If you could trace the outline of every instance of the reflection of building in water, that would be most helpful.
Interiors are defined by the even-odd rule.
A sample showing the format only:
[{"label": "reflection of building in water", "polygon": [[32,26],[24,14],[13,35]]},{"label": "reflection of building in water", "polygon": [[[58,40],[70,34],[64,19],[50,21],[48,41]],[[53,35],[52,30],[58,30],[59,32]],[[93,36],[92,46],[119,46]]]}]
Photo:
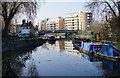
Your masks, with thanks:
[{"label": "reflection of building in water", "polygon": [[59,41],[59,45],[60,51],[66,50],[65,49],[65,45],[64,41]]},{"label": "reflection of building in water", "polygon": [[64,52],[68,55],[77,56],[79,56],[78,53],[79,52],[75,50],[75,52],[66,52],[68,51]]},{"label": "reflection of building in water", "polygon": [[46,47],[50,50],[60,51],[59,50],[59,44],[56,40],[55,44],[52,44],[52,45],[47,42],[46,45]]},{"label": "reflection of building in water", "polygon": [[53,43],[51,46],[51,44],[47,42],[45,45],[47,49],[51,50],[60,51],[64,51],[64,50],[68,52],[75,52],[76,53],[80,51],[76,50],[73,50],[74,46],[73,47],[72,41],[56,41],[54,45]]},{"label": "reflection of building in water", "polygon": [[80,58],[81,56],[82,58],[82,54],[81,53],[78,54]]},{"label": "reflection of building in water", "polygon": [[70,52],[80,52],[77,50],[73,50],[74,46],[73,47],[72,41],[65,41],[65,51]]},{"label": "reflection of building in water", "polygon": [[44,45],[40,46],[40,48],[48,49],[48,47],[46,47],[46,44],[42,44]]},{"label": "reflection of building in water", "polygon": [[56,41],[54,45],[53,43],[52,45],[48,43],[46,43],[46,47],[50,50],[61,51],[65,50],[64,49],[64,41]]}]

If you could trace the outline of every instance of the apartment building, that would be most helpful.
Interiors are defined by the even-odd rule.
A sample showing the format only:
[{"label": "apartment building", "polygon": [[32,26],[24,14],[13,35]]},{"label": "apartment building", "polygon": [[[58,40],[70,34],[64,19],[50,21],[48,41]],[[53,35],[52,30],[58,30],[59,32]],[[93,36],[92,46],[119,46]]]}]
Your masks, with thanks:
[{"label": "apartment building", "polygon": [[50,18],[46,23],[46,29],[49,30],[55,30],[64,29],[64,19],[62,17],[58,17],[56,18]]},{"label": "apartment building", "polygon": [[38,29],[39,31],[46,30],[46,23],[42,21],[41,21],[39,22],[38,23]]},{"label": "apartment building", "polygon": [[65,29],[70,30],[82,30],[82,31],[86,30],[87,27],[92,24],[92,13],[82,12],[79,12],[75,13],[67,14],[65,18],[64,17],[65,23]]},{"label": "apartment building", "polygon": [[48,29],[46,27],[46,22],[50,19],[48,18],[44,20],[38,22],[38,30],[40,31]]},{"label": "apartment building", "polygon": [[42,21],[38,22],[38,30],[41,31],[42,29]]},{"label": "apartment building", "polygon": [[63,17],[60,21],[59,19],[59,29],[65,29],[65,21]]}]

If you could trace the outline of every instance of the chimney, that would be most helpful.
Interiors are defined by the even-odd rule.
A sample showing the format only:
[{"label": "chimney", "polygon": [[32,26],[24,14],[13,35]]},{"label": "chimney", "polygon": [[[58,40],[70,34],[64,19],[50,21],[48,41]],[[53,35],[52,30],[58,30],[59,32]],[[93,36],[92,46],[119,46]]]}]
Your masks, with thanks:
[{"label": "chimney", "polygon": [[22,21],[22,24],[25,24],[26,22],[26,20],[24,18]]}]

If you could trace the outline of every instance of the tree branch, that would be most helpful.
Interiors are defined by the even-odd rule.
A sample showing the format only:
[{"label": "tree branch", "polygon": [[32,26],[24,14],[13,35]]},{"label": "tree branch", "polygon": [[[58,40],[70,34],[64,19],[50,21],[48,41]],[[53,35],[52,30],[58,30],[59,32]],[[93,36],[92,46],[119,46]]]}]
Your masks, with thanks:
[{"label": "tree branch", "polygon": [[118,7],[119,17],[120,15],[120,1],[117,2]]},{"label": "tree branch", "polygon": [[7,8],[6,3],[5,1],[2,5],[3,11],[2,10],[2,15],[4,18],[5,20],[7,17]]},{"label": "tree branch", "polygon": [[108,6],[112,12],[115,17],[117,16],[115,12],[112,8],[111,5],[107,2],[105,2]]},{"label": "tree branch", "polygon": [[117,8],[119,8],[115,2],[113,1],[112,1]]},{"label": "tree branch", "polygon": [[22,3],[21,1],[21,3],[17,5],[17,6],[13,8],[13,10],[10,14],[8,18],[9,23],[12,18],[13,18],[17,11],[19,7]]},{"label": "tree branch", "polygon": [[13,11],[16,5],[16,2],[13,2],[13,5],[11,9],[10,8],[10,12],[9,17],[13,12]]}]

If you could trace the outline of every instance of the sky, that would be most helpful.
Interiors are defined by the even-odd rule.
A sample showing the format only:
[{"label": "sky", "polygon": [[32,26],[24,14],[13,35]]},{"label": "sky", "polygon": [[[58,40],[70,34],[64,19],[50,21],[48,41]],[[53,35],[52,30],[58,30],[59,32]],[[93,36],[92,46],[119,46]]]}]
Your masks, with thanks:
[{"label": "sky", "polygon": [[70,2],[66,1],[68,0],[63,1],[63,0],[60,2],[54,2],[54,0],[50,1],[52,2],[43,2],[39,3],[38,8],[39,6],[38,12],[37,10],[37,15],[35,19],[35,25],[37,25],[40,20],[43,20],[47,18],[51,18],[58,17],[59,16],[64,17],[66,14],[80,12],[78,11],[88,12],[88,11],[85,7],[85,3],[87,2],[80,2],[80,0],[79,1],[78,3],[77,0],[73,1],[75,0],[70,0]]}]

